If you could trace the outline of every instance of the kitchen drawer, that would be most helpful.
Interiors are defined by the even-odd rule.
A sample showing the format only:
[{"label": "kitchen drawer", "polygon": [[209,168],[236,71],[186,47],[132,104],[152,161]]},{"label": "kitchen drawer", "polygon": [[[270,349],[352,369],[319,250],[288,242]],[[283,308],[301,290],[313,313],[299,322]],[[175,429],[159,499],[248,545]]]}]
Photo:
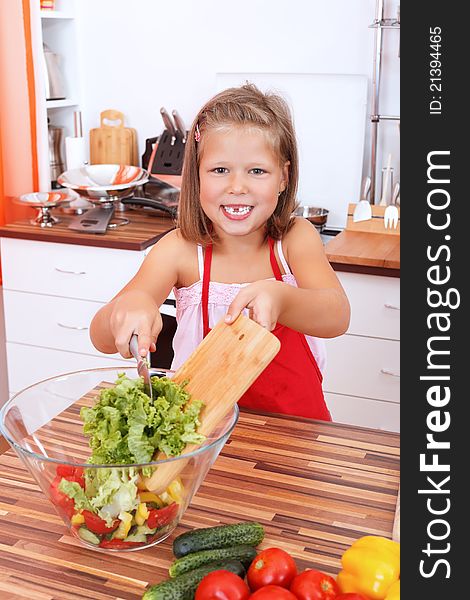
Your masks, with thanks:
[{"label": "kitchen drawer", "polygon": [[353,273],[337,272],[337,275],[341,282],[350,302],[351,308],[351,319],[348,333],[396,340],[400,340],[400,280],[397,278]]},{"label": "kitchen drawer", "polygon": [[136,361],[121,358],[101,357],[31,346],[9,342],[6,344],[7,350],[9,393],[15,393],[30,385],[44,379],[66,373],[84,369],[115,366],[133,366]]},{"label": "kitchen drawer", "polygon": [[117,357],[120,355],[106,355],[97,351],[92,344],[89,337],[89,329],[90,323],[95,314],[103,304],[94,302],[4,290],[4,300],[6,341],[34,345],[93,355]]},{"label": "kitchen drawer", "polygon": [[388,401],[393,402],[399,402],[400,394],[400,343],[396,341],[354,336],[346,334],[337,338],[325,340],[327,353],[327,364],[323,386],[324,392],[329,392]]},{"label": "kitchen drawer", "polygon": [[[4,300],[6,341],[41,346],[104,357],[109,356],[115,358],[119,357],[118,353],[110,355],[101,353],[93,346],[89,337],[89,327],[93,317],[103,304],[95,302],[6,290],[3,291]],[[164,303],[160,309],[161,313],[174,317],[175,309],[173,305]]]},{"label": "kitchen drawer", "polygon": [[332,416],[333,421],[348,424],[379,429],[387,431],[400,432],[400,404],[338,394],[325,393],[325,399]]},{"label": "kitchen drawer", "polygon": [[136,273],[145,257],[143,252],[115,249],[25,240],[10,238],[1,238],[1,249],[3,280],[4,289],[22,291],[103,302],[108,302]]}]

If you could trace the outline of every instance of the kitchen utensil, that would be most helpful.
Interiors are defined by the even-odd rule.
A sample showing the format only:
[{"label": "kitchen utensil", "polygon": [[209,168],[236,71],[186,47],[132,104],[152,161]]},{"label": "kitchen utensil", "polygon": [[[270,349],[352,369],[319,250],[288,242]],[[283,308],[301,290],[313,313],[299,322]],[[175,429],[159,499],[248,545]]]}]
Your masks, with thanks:
[{"label": "kitchen utensil", "polygon": [[299,206],[294,213],[296,216],[300,216],[307,219],[316,226],[320,228],[324,227],[327,221],[329,210],[324,208],[315,207],[309,206]]},{"label": "kitchen utensil", "polygon": [[137,140],[135,129],[124,127],[124,117],[123,113],[117,110],[108,109],[100,113],[100,126],[90,130],[90,164],[105,164],[138,165]]},{"label": "kitchen utensil", "polygon": [[174,121],[176,125],[177,130],[181,135],[183,145],[186,141],[187,131],[184,122],[176,109],[173,109],[172,113]]},{"label": "kitchen utensil", "polygon": [[171,136],[171,143],[172,147],[175,143],[176,139],[176,129],[171,117],[164,107],[161,107],[160,111],[165,128],[170,134]]},{"label": "kitchen utensil", "polygon": [[37,218],[30,220],[31,225],[38,225],[43,228],[52,226],[60,221],[60,219],[51,215],[50,210],[58,207],[73,200],[67,192],[52,191],[50,192],[38,192],[21,195],[15,202],[22,205],[27,205],[38,210]]},{"label": "kitchen utensil", "polygon": [[391,154],[389,154],[388,157],[387,167],[385,169],[383,173],[382,184],[382,194],[381,199],[378,206],[387,206],[388,194],[389,183],[391,175]]},{"label": "kitchen utensil", "polygon": [[153,399],[153,394],[152,385],[149,372],[149,366],[146,358],[142,357],[140,354],[138,344],[138,337],[136,334],[132,334],[129,344],[130,352],[137,362],[137,370],[140,376],[142,376],[145,384],[145,390],[151,399]]},{"label": "kitchen utensil", "polygon": [[[101,552],[110,552],[104,547],[98,547],[96,537],[94,543],[85,538],[79,524],[72,525],[70,506],[57,491],[62,476],[75,473],[79,481],[83,481],[79,473],[84,472],[85,478],[95,478],[98,472],[118,486],[120,481],[141,479],[143,468],[159,468],[167,463],[125,464],[112,466],[87,463],[91,451],[88,438],[83,434],[83,422],[80,417],[80,409],[85,406],[90,407],[95,403],[101,390],[113,386],[121,373],[132,379],[139,378],[136,368],[119,365],[111,368],[101,368],[60,375],[35,384],[14,395],[0,411],[0,432],[13,448],[51,502],[77,543]],[[231,433],[238,419],[238,408],[235,404],[222,419],[213,433],[193,452],[182,457],[173,457],[166,462],[174,465],[184,461],[188,472],[187,476],[173,481],[161,500],[157,498],[158,503],[172,507],[158,514],[166,516],[154,534],[144,533],[126,550],[134,550],[155,545],[167,538],[179,523],[192,499]],[[113,497],[119,508],[123,502],[128,511],[132,503],[132,495],[137,491],[130,485],[128,489],[116,488],[120,492]],[[127,548],[118,542],[112,552]],[[100,535],[101,540],[107,545],[107,536]],[[51,522],[51,528],[57,526]],[[135,514],[135,507],[130,511]]]},{"label": "kitchen utensil", "polygon": [[49,158],[50,170],[50,177],[52,185],[56,185],[57,180],[60,174],[64,171],[63,148],[63,139],[64,131],[63,127],[56,126],[48,123]]},{"label": "kitchen utensil", "polygon": [[[171,379],[179,383],[188,382],[185,389],[196,399],[204,401],[204,407],[200,415],[200,424],[197,431],[205,435],[211,435],[219,423],[230,411],[243,394],[271,361],[280,349],[280,342],[272,333],[246,317],[240,315],[232,325],[225,324],[223,320],[216,325],[181,367],[177,371]],[[158,467],[151,477],[145,479],[146,488],[158,494],[166,489],[171,481],[177,477],[185,466],[184,460],[175,463],[169,462]],[[189,445],[181,456],[196,450],[196,445]],[[163,453],[157,458],[164,459]]]},{"label": "kitchen utensil", "polygon": [[371,205],[367,198],[370,191],[371,185],[371,177],[366,177],[363,191],[362,195],[362,199],[356,204],[353,215],[353,222],[358,222],[368,220],[372,218],[372,212]]},{"label": "kitchen utensil", "polygon": [[129,220],[125,218],[116,219],[114,223],[110,223],[120,199],[130,195],[135,188],[147,182],[149,178],[148,172],[139,167],[127,165],[103,164],[99,165],[90,165],[62,173],[58,179],[58,184],[71,189],[97,206],[88,211],[82,216],[75,218],[68,227],[73,230],[94,233],[105,233],[107,228],[120,226],[128,224]]},{"label": "kitchen utensil", "polygon": [[400,186],[399,182],[395,186],[392,196],[391,205],[387,206],[384,215],[384,225],[386,229],[390,227],[396,229],[398,225],[399,216],[399,212],[396,204],[396,200],[399,194]]}]

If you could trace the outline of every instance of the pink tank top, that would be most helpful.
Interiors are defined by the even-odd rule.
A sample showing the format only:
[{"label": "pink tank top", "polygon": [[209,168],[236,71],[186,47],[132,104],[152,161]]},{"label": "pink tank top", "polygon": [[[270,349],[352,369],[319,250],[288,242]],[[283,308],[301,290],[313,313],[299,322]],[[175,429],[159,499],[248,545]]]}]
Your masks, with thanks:
[{"label": "pink tank top", "polygon": [[[173,340],[174,357],[171,368],[175,370],[180,367],[200,343],[203,338],[202,305],[202,282],[204,266],[203,246],[197,245],[198,254],[199,280],[190,286],[173,290],[176,300],[176,310],[177,328]],[[240,284],[236,283],[230,284],[211,281],[209,285],[209,299],[208,303],[209,327],[211,328],[224,317],[229,306],[241,288],[250,284],[246,283]],[[309,346],[323,375],[326,364],[326,351],[325,344],[323,339],[310,336],[305,336]],[[281,280],[290,285],[297,286],[295,278],[291,272],[283,254],[281,240],[277,240],[277,252],[284,271]]]}]

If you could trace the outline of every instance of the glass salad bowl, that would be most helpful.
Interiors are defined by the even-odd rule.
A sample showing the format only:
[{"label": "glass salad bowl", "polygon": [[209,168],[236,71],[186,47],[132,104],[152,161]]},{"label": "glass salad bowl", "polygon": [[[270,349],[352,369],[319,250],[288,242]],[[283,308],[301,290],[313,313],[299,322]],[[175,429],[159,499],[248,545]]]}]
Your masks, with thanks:
[{"label": "glass salad bowl", "polygon": [[[202,439],[197,433],[198,416],[201,406],[197,401],[187,404],[188,394],[171,381],[171,372],[161,370],[152,379],[154,398],[152,402],[144,391],[144,383],[134,367],[114,367],[73,372],[39,382],[17,393],[0,410],[0,430],[51,502],[72,535],[87,547],[103,552],[141,549],[155,545],[167,538],[176,527],[237,422],[239,409],[236,405],[224,418],[210,436]],[[191,450],[174,456],[189,443]]]}]

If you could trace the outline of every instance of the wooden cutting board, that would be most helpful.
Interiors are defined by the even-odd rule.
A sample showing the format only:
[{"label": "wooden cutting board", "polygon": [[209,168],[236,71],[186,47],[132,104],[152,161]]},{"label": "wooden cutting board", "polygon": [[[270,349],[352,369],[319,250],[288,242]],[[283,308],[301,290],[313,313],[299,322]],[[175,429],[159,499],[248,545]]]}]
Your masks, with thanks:
[{"label": "wooden cutting board", "polygon": [[[200,415],[199,433],[208,436],[214,431],[217,425],[277,354],[280,348],[280,341],[273,334],[250,319],[240,315],[232,325],[225,324],[223,320],[217,324],[187,360],[176,372],[172,380],[178,383],[188,382],[185,389],[191,394],[192,399],[204,401],[204,406]],[[158,467],[150,478],[144,479],[147,489],[158,494],[166,489],[184,467],[186,462],[182,460],[164,464]],[[197,445],[188,445],[183,453],[188,453],[195,449]],[[158,459],[166,457],[159,454]]]},{"label": "wooden cutting board", "polygon": [[118,164],[138,166],[139,158],[138,160],[137,137],[136,130],[132,128],[124,127],[124,116],[122,112],[116,110],[108,109],[100,113],[100,127],[91,129],[90,132],[90,164]]}]

